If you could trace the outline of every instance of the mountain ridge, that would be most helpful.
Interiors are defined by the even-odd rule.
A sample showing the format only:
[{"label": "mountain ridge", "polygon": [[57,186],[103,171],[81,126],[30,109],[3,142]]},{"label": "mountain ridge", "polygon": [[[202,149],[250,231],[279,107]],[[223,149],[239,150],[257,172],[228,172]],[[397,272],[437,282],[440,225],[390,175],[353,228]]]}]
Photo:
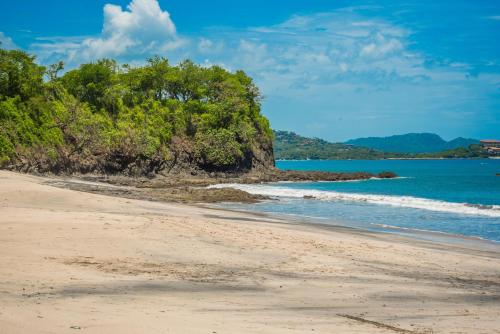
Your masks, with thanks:
[{"label": "mountain ridge", "polygon": [[[426,153],[406,153],[388,152],[350,144],[342,143],[332,143],[319,138],[308,138],[289,131],[273,130],[274,136],[273,145],[275,158],[279,160],[303,160],[307,159],[314,160],[333,160],[356,159],[366,159],[370,160],[383,159],[416,159],[463,158],[473,158],[488,157],[479,144],[471,144],[466,147],[461,147],[434,152]],[[459,137],[455,142],[463,142]]]},{"label": "mountain ridge", "polygon": [[367,137],[352,139],[345,142],[346,144],[364,147],[394,153],[433,153],[447,150],[456,149],[462,147],[467,147],[472,144],[478,144],[479,140],[470,138],[458,137],[449,141],[447,141],[435,133],[409,133],[405,134],[383,137]]},{"label": "mountain ridge", "polygon": [[404,154],[389,154],[368,148],[362,147],[356,147],[342,143],[332,143],[319,138],[312,138],[304,137],[293,132],[278,130],[273,130],[274,136],[273,146],[274,150],[274,155],[276,159],[322,159],[326,160],[353,159],[380,159],[398,157],[404,157]]}]

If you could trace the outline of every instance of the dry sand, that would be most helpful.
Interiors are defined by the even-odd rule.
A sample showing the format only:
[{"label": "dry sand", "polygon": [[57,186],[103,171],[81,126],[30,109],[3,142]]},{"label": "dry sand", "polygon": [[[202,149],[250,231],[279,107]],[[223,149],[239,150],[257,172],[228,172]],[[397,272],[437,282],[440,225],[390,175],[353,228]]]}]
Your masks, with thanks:
[{"label": "dry sand", "polygon": [[500,333],[500,257],[498,252],[420,242],[391,235],[355,232],[347,229],[291,224],[262,216],[183,205],[133,200],[62,189],[43,184],[46,179],[0,171],[0,333],[322,333]]}]

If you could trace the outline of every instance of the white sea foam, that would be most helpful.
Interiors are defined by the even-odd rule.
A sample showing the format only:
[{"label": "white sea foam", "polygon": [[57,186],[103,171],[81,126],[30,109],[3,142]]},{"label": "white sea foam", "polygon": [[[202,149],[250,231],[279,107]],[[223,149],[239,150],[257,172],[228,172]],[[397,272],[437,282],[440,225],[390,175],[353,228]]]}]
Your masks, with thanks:
[{"label": "white sea foam", "polygon": [[[387,229],[401,230],[405,231],[416,232],[423,232],[436,234],[440,234],[454,236],[458,236],[458,234],[454,234],[452,233],[433,230],[423,229],[405,227],[395,226],[391,225],[383,224],[370,223],[371,225],[381,227]],[[474,238],[481,239],[483,238],[477,237],[466,236],[469,238]],[[460,236],[464,237],[463,235]]]},{"label": "white sea foam", "polygon": [[307,198],[326,201],[340,201],[361,202],[419,209],[433,211],[472,215],[479,215],[493,217],[500,217],[500,205],[492,205],[484,206],[450,202],[407,196],[401,196],[370,194],[351,193],[304,189],[294,189],[285,187],[265,185],[231,184],[220,184],[210,186],[210,188],[233,188],[245,191],[252,194],[274,197],[295,198]]},{"label": "white sea foam", "polygon": [[[313,182],[322,183],[337,183],[356,182],[364,182],[372,180],[376,180],[387,181],[401,179],[409,179],[413,177],[400,176],[396,176],[398,177],[388,178],[372,177],[365,179],[342,180],[330,181],[315,181]],[[309,183],[312,181],[305,181],[301,182],[295,181],[280,181],[277,183]]]},{"label": "white sea foam", "polygon": [[496,240],[492,240],[477,236],[465,235],[464,235],[448,232],[439,231],[426,229],[422,229],[406,227],[395,226],[391,225],[383,224],[370,223],[371,225],[380,227],[388,229],[400,230],[412,232],[420,232],[436,234],[440,234],[446,236],[459,237],[463,238],[474,239],[492,242],[496,243],[500,242]]}]

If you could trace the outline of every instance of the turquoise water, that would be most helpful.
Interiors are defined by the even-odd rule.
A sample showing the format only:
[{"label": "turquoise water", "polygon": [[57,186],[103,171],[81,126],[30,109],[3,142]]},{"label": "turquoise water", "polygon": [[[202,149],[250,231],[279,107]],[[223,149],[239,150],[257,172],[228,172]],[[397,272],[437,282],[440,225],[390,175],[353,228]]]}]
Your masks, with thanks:
[{"label": "turquoise water", "polygon": [[404,234],[423,231],[435,233],[473,237],[500,242],[500,176],[495,175],[500,172],[500,160],[488,159],[479,160],[382,160],[372,161],[360,160],[338,161],[277,161],[277,167],[281,169],[335,171],[366,171],[376,173],[383,171],[393,171],[400,176],[396,179],[374,179],[350,182],[280,183],[260,185],[222,185],[238,188],[252,193],[272,196],[275,200],[249,205],[232,205],[237,208],[270,213],[291,215],[306,217],[326,223],[339,224],[357,228]]},{"label": "turquoise water", "polygon": [[490,205],[500,205],[500,176],[495,175],[500,172],[500,159],[464,160],[378,160],[372,161],[360,160],[338,161],[277,161],[277,167],[281,169],[303,170],[339,171],[346,172],[363,171],[375,173],[382,171],[392,171],[402,178],[394,180],[387,180],[383,182],[379,180],[370,180],[365,182],[319,183],[296,185],[290,185],[290,187],[300,187],[324,190],[331,190],[392,195],[405,195],[454,202]]}]

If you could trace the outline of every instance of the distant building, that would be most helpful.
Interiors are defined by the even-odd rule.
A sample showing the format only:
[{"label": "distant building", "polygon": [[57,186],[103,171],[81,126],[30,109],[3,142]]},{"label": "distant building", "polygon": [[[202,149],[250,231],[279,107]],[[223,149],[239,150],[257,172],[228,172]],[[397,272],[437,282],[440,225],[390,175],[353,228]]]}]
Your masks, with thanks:
[{"label": "distant building", "polygon": [[483,148],[488,154],[495,155],[500,155],[500,140],[481,140],[480,143]]}]

